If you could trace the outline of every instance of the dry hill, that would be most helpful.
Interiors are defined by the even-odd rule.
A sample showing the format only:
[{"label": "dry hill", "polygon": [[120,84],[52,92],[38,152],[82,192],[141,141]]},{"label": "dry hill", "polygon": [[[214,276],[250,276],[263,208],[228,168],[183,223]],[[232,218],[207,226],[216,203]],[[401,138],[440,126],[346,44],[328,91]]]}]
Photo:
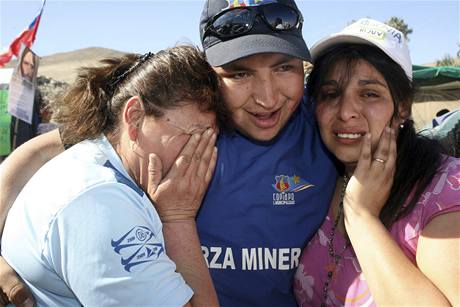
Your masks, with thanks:
[{"label": "dry hill", "polygon": [[[59,53],[48,56],[41,57],[38,73],[39,76],[44,76],[59,81],[70,83],[76,78],[77,69],[83,66],[95,66],[100,59],[122,55],[126,53],[124,52],[104,48],[90,47],[69,52]],[[7,67],[16,65],[15,61],[10,63]]]},{"label": "dry hill", "polygon": [[123,55],[125,52],[102,48],[87,48],[69,52],[59,53],[41,58],[38,74],[60,81],[70,83],[76,78],[77,69],[83,66],[92,66],[96,65],[98,61],[104,58]]}]

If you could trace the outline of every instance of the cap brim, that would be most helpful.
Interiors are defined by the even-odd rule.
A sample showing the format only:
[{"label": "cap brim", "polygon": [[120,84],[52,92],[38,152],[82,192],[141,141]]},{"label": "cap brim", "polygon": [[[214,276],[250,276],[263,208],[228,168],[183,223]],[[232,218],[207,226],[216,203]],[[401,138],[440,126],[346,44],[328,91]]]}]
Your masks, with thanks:
[{"label": "cap brim", "polygon": [[412,66],[405,67],[402,63],[404,63],[403,59],[395,57],[393,54],[389,53],[385,47],[373,41],[369,41],[368,39],[355,35],[342,34],[334,34],[321,40],[315,44],[313,46],[310,51],[313,62],[320,56],[329,48],[335,45],[346,43],[365,44],[377,47],[378,48],[399,65],[401,66],[410,80],[412,80]]},{"label": "cap brim", "polygon": [[229,40],[220,42],[217,44],[206,49],[206,56],[209,63],[213,66],[221,66],[242,58],[256,54],[265,53],[280,53],[288,55],[307,61],[311,61],[310,53],[303,39],[293,35],[281,34],[275,35],[271,33],[269,34],[258,34],[246,35]]}]

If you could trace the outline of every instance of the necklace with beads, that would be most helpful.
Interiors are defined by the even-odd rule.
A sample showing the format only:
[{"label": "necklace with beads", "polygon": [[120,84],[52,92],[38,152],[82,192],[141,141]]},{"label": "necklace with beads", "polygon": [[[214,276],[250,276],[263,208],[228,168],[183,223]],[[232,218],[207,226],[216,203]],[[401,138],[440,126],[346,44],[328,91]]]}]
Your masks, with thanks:
[{"label": "necklace with beads", "polygon": [[336,252],[333,246],[333,242],[336,232],[339,223],[343,216],[343,202],[347,185],[350,178],[345,174],[343,177],[343,182],[339,200],[339,205],[337,215],[335,219],[328,238],[327,243],[328,251],[329,255],[332,260],[334,267],[333,271],[332,269],[328,270],[326,280],[323,287],[323,302],[320,307],[325,307],[329,289],[331,282],[337,267],[342,259],[343,254],[350,245],[348,240],[341,250],[338,252]]}]

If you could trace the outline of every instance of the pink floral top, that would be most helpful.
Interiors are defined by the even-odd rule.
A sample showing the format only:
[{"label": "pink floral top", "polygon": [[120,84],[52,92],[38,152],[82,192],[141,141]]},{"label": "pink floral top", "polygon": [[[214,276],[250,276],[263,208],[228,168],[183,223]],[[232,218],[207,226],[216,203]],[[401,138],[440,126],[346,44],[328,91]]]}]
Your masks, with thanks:
[{"label": "pink floral top", "polygon": [[[334,249],[339,255],[343,250],[342,257],[336,268],[328,252],[327,242],[334,221],[329,210],[328,215],[320,228],[304,250],[294,279],[294,292],[299,306],[319,306],[323,303],[328,306],[376,306],[357,259],[351,247],[344,250],[346,241],[343,235],[336,233],[333,241]],[[448,158],[442,167],[442,171],[435,177],[422,195],[412,212],[392,225],[390,231],[391,235],[411,261],[415,264],[418,239],[425,226],[435,217],[441,214],[460,210],[460,159]],[[334,272],[331,282],[328,288],[327,302],[323,302],[323,294],[324,284],[327,279],[328,270]]]}]

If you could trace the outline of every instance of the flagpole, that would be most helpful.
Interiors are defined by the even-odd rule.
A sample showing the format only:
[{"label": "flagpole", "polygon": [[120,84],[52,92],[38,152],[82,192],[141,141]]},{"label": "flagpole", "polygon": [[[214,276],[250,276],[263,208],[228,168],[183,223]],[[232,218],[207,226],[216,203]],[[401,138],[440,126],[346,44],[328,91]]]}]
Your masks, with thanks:
[{"label": "flagpole", "polygon": [[13,132],[13,140],[11,150],[12,151],[16,149],[17,138],[19,122],[20,119],[16,117],[14,117],[15,119],[15,124]]}]

